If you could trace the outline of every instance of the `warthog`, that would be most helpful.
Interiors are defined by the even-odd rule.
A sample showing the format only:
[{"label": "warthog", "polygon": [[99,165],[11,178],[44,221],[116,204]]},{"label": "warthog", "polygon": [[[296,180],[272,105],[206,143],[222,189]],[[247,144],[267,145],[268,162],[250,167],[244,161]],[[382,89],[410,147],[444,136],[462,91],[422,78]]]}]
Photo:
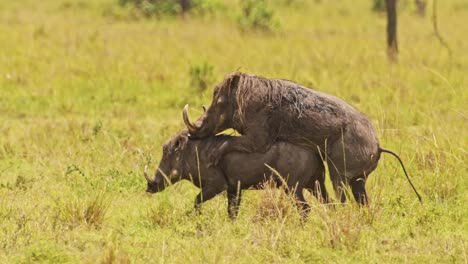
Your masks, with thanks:
[{"label": "warthog", "polygon": [[[303,195],[303,189],[307,189],[313,192],[317,199],[326,202],[328,198],[324,183],[324,169],[322,161],[305,148],[284,142],[276,142],[266,153],[229,152],[220,162],[217,166],[208,166],[208,157],[212,150],[236,138],[229,136],[214,136],[201,140],[189,140],[188,133],[179,133],[163,145],[163,155],[153,179],[148,176],[146,167],[144,175],[147,181],[147,192],[152,193],[164,190],[168,184],[171,184],[183,179],[188,180],[201,189],[195,200],[195,209],[199,210],[201,204],[227,189],[228,203],[228,213],[231,218],[236,218],[241,198],[241,190],[251,188],[258,188],[263,181],[271,179],[279,186],[285,185],[286,192],[292,193],[297,200],[297,204],[304,216],[309,209]],[[275,172],[270,168],[274,168]]]},{"label": "warthog", "polygon": [[349,184],[356,200],[361,204],[366,204],[368,200],[365,188],[365,183],[370,173],[376,168],[381,152],[387,152],[394,154],[380,147],[373,127],[368,117],[347,103],[337,97],[313,90],[288,80],[269,79],[239,72],[235,72],[226,76],[222,83],[215,87],[211,105],[195,123],[190,122],[187,112],[188,105],[184,108],[183,115],[185,123],[191,136],[195,138],[203,138],[211,136],[230,128],[237,130],[242,136],[227,141],[211,152],[210,160],[215,166],[225,154],[234,151],[250,153],[255,152],[264,153],[277,141],[283,141],[306,147],[311,151],[324,156],[329,167],[330,175],[335,191],[342,202],[347,201],[343,193],[343,187]]}]

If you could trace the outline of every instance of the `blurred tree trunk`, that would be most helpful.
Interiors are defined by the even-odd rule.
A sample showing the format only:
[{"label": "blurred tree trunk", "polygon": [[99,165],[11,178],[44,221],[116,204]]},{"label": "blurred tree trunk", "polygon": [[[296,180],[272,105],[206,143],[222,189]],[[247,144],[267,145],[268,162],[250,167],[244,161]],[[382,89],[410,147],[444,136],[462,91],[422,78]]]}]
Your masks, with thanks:
[{"label": "blurred tree trunk", "polygon": [[434,32],[436,36],[439,40],[442,45],[447,49],[451,57],[452,52],[451,49],[447,43],[441,35],[439,31],[437,19],[437,0],[433,0],[433,17],[432,15],[433,22]]},{"label": "blurred tree trunk", "polygon": [[397,37],[397,12],[396,8],[397,0],[386,0],[387,20],[387,38],[388,50],[387,50],[390,61],[391,60],[396,62],[398,50]]},{"label": "blurred tree trunk", "polygon": [[190,1],[188,0],[180,0],[180,4],[182,13],[186,13],[190,8]]},{"label": "blurred tree trunk", "polygon": [[418,14],[424,17],[426,12],[426,8],[427,2],[426,0],[415,0],[416,5],[418,12]]}]

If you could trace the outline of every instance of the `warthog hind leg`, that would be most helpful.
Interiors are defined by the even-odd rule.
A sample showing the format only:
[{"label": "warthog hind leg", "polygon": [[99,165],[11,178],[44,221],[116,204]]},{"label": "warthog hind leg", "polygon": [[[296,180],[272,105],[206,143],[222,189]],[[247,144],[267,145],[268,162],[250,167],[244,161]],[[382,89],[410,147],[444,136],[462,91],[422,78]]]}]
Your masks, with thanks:
[{"label": "warthog hind leg", "polygon": [[367,205],[368,203],[368,197],[365,188],[366,178],[364,177],[356,177],[350,181],[351,189],[354,197],[357,202],[361,205]]},{"label": "warthog hind leg", "polygon": [[296,190],[291,191],[287,189],[285,190],[287,194],[290,194],[292,191],[296,202],[296,206],[297,206],[300,212],[301,216],[303,220],[307,219],[308,214],[310,210],[310,207],[308,203],[307,203],[303,194],[303,188],[299,188]]}]

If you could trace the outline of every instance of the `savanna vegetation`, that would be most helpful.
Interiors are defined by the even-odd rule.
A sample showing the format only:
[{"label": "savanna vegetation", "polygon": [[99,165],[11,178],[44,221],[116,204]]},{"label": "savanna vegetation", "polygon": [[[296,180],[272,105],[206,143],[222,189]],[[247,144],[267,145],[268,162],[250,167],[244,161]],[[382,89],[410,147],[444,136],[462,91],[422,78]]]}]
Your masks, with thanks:
[{"label": "savanna vegetation", "polygon": [[[272,263],[466,263],[468,240],[467,178],[468,146],[468,2],[464,0],[438,1],[438,28],[452,51],[447,50],[434,35],[429,0],[426,17],[419,15],[414,1],[398,1],[398,61],[388,62],[386,46],[386,16],[371,0],[343,1],[269,0],[199,1],[187,11],[160,1],[77,0],[0,1],[0,263]],[[202,114],[201,104],[210,104],[213,86],[228,73],[238,69],[268,77],[289,79],[344,99],[369,116],[376,128],[382,145],[399,153],[425,202],[419,203],[395,159],[384,155],[367,184],[371,205],[360,209],[353,201],[343,206],[323,206],[310,195],[306,197],[312,207],[308,221],[303,224],[290,198],[271,187],[264,191],[245,191],[238,221],[228,220],[226,197],[222,195],[204,204],[200,216],[192,212],[194,198],[199,190],[188,182],[180,182],[155,195],[145,194],[146,182],[142,175],[145,164],[155,170],[162,153],[161,145],[183,127],[181,112],[186,103],[190,103],[192,115]],[[328,178],[327,187],[332,191]]]}]

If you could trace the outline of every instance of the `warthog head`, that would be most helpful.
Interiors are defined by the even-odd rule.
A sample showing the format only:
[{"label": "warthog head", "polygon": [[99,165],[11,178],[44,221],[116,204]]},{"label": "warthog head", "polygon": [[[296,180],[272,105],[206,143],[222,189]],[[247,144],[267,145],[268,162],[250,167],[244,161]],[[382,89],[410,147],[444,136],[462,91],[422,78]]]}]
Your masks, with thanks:
[{"label": "warthog head", "polygon": [[198,120],[193,123],[188,119],[188,105],[185,106],[183,112],[183,119],[191,136],[198,138],[205,138],[221,132],[231,127],[233,120],[233,116],[236,110],[236,90],[239,80],[238,76],[232,75],[224,80],[221,84],[217,85],[214,90],[212,103],[208,109],[203,106],[205,112]]},{"label": "warthog head", "polygon": [[148,176],[147,167],[146,165],[144,175],[147,182],[147,187],[146,192],[150,193],[154,193],[162,191],[168,186],[182,179],[186,173],[187,164],[184,164],[184,156],[186,151],[184,151],[188,141],[188,135],[185,133],[179,133],[163,145],[163,155],[158,167],[154,175],[154,178],[152,179]]}]

